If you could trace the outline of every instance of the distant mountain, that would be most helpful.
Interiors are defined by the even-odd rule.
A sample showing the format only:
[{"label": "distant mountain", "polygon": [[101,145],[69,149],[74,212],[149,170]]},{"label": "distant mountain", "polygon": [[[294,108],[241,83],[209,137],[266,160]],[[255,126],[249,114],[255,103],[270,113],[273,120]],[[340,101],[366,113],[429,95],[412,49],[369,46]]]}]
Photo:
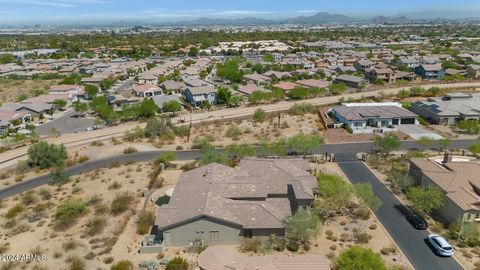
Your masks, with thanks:
[{"label": "distant mountain", "polygon": [[278,21],[261,19],[262,18],[250,17],[235,19],[212,18],[202,17],[197,19],[189,21],[182,21],[168,24],[183,25],[258,25],[271,24],[278,23]]},{"label": "distant mountain", "polygon": [[480,10],[459,11],[451,10],[439,11],[431,10],[429,11],[406,12],[397,14],[396,17],[403,16],[407,17],[414,20],[435,20],[439,19],[450,20],[466,19],[471,18],[480,18]]},{"label": "distant mountain", "polygon": [[321,12],[311,16],[304,16],[296,17],[285,20],[285,23],[298,24],[318,24],[339,23],[346,23],[350,22],[359,21],[358,20],[348,16],[340,14],[333,14],[326,12]]},{"label": "distant mountain", "polygon": [[372,23],[379,24],[398,23],[405,23],[413,21],[405,16],[389,17],[381,16],[377,16],[371,20]]}]

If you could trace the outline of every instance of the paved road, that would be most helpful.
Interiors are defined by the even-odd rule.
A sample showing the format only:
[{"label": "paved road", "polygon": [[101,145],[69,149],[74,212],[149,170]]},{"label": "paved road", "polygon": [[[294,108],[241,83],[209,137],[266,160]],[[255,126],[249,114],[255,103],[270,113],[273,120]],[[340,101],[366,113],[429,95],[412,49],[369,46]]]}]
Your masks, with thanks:
[{"label": "paved road", "polygon": [[[234,108],[229,108],[213,111],[191,114],[193,123],[208,122],[212,122],[218,120],[228,120],[252,116],[256,109],[260,107],[270,113],[287,111],[296,101],[285,101],[279,103],[246,107]],[[64,144],[67,148],[87,144],[99,140],[105,140],[114,137],[120,137],[124,135],[126,131],[130,130],[136,126],[144,127],[145,123],[128,123],[93,131],[85,132],[77,134],[69,134],[55,138],[48,138],[47,142],[58,144]],[[336,96],[319,97],[302,101],[317,106],[324,106],[338,103],[340,98],[348,99],[353,98],[370,97],[395,94],[404,89],[407,89],[411,86],[404,87],[380,89],[372,91],[347,94]],[[4,169],[15,165],[18,161],[25,157],[28,147],[20,147],[0,154],[0,169]],[[480,87],[480,82],[460,82],[462,83],[440,84],[435,84],[421,85],[425,88],[435,87],[446,88],[459,88]],[[172,123],[176,123],[182,119],[190,119],[190,116],[183,114],[172,119]]]},{"label": "paved road", "polygon": [[[75,175],[80,173],[107,166],[114,162],[126,163],[130,161],[137,162],[142,162],[155,159],[160,154],[165,151],[163,150],[154,151],[139,152],[128,155],[119,155],[97,160],[94,160],[66,169],[66,172],[70,175]],[[360,142],[362,143],[330,144],[323,145],[313,153],[320,154],[330,153],[342,155],[342,154],[349,153],[370,152],[375,150],[375,147],[372,142]],[[48,176],[40,176],[8,187],[0,190],[0,199],[7,198],[31,189],[48,183],[49,180]],[[177,159],[182,160],[191,160],[199,158],[202,154],[197,150],[189,150],[185,151],[177,151]],[[459,140],[452,143],[452,147],[462,149],[467,148],[474,140]],[[404,141],[402,144],[402,149],[419,149],[418,145],[414,142],[410,141]]]},{"label": "paved road", "polygon": [[437,257],[423,240],[428,236],[428,232],[416,230],[407,222],[405,217],[399,209],[402,206],[400,202],[369,169],[363,162],[357,161],[346,161],[344,162],[339,162],[338,165],[352,183],[371,183],[374,191],[375,195],[379,197],[383,204],[375,213],[380,221],[416,269],[421,270],[435,269],[438,270],[459,270],[464,269],[452,258]]}]

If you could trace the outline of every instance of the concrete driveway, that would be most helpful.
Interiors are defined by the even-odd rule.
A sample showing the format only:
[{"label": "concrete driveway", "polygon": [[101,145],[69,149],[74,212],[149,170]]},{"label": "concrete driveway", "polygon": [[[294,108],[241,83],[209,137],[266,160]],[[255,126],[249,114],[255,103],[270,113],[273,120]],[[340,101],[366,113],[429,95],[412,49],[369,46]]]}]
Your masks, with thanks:
[{"label": "concrete driveway", "polygon": [[442,139],[443,137],[419,125],[400,125],[399,127],[399,131],[403,132],[411,137],[416,140],[422,137],[429,137],[435,140]]}]

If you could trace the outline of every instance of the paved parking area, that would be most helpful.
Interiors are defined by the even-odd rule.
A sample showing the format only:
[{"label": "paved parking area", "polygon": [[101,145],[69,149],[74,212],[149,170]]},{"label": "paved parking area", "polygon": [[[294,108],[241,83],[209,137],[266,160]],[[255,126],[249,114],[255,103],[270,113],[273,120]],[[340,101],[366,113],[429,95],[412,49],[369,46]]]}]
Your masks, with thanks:
[{"label": "paved parking area", "polygon": [[403,132],[411,137],[416,140],[422,137],[429,137],[436,140],[444,138],[442,136],[431,131],[421,126],[417,125],[400,125],[399,127],[399,131]]},{"label": "paved parking area", "polygon": [[88,128],[94,126],[95,119],[87,118],[79,116],[78,112],[72,111],[56,119],[42,125],[38,126],[35,130],[37,134],[41,136],[45,136],[52,135],[52,130],[54,129],[61,134],[65,134],[79,132],[84,131]]}]

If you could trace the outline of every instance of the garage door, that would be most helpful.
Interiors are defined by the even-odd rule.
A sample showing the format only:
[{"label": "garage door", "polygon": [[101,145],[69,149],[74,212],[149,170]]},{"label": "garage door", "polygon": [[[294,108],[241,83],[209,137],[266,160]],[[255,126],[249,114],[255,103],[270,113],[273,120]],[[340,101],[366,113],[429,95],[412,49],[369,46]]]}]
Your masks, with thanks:
[{"label": "garage door", "polygon": [[405,119],[401,119],[401,124],[415,124],[415,118],[403,118]]}]

